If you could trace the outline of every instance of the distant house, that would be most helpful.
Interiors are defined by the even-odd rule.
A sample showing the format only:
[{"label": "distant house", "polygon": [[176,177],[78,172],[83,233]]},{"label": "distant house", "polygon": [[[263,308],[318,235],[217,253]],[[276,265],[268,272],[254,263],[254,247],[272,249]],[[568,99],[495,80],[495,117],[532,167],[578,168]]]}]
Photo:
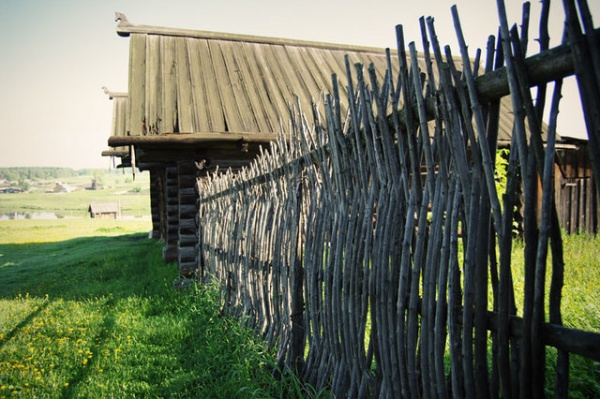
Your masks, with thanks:
[{"label": "distant house", "polygon": [[110,219],[117,219],[119,212],[119,205],[116,203],[90,203],[88,210],[91,218]]},{"label": "distant house", "polygon": [[75,190],[75,188],[68,185],[64,183],[60,183],[60,181],[58,184],[57,182],[53,191],[55,193],[66,193],[71,192]]}]

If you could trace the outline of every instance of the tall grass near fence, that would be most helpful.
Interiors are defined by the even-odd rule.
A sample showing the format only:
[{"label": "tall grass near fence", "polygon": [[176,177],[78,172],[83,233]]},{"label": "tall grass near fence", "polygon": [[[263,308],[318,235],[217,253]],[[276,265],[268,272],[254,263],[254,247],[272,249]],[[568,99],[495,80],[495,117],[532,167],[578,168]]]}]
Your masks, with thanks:
[{"label": "tall grass near fence", "polygon": [[[459,16],[453,8],[463,65],[446,50],[443,55],[431,19],[422,21],[425,54],[417,54],[415,43],[408,44],[410,56],[406,54],[402,29],[398,27],[398,54],[388,53],[389,64],[398,63],[399,76],[392,76],[390,67],[382,82],[371,66],[347,64],[347,77],[332,76],[333,93],[322,96],[322,107],[304,111],[295,106],[288,132],[249,168],[236,175],[229,172],[200,181],[201,275],[215,277],[221,284],[221,300],[227,309],[248,319],[277,351],[280,366],[285,365],[318,388],[330,387],[336,397],[541,397],[549,390],[564,398],[569,391],[569,352],[599,361],[600,334],[563,327],[565,275],[578,266],[565,262],[563,238],[554,207],[552,181],[555,132],[561,84],[555,83],[550,122],[543,138],[540,118],[543,102],[534,103],[523,74],[523,54],[516,29],[509,33],[501,11],[503,48],[496,48],[490,39],[486,64],[480,68],[489,71],[504,64],[503,54],[510,54],[508,78],[514,120],[505,194],[498,194],[494,172],[501,99],[490,96],[481,104],[474,74],[480,65],[470,59],[460,32]],[[524,197],[524,246],[513,246],[513,223],[521,189]],[[346,84],[349,108],[343,110],[337,87]],[[514,269],[514,250],[523,256],[523,269]],[[426,57],[426,71],[419,70],[418,57]],[[559,349],[555,358],[546,355],[547,347]],[[543,198],[537,198],[538,178],[543,187]]]},{"label": "tall grass near fence", "polygon": [[[252,331],[220,313],[218,296],[213,287],[193,286],[187,291],[174,291],[172,282],[177,273],[177,265],[163,263],[160,245],[148,239],[145,233],[94,235],[94,221],[88,221],[88,237],[77,237],[84,229],[63,230],[63,239],[50,242],[12,242],[8,231],[14,227],[22,235],[25,228],[20,221],[0,222],[5,235],[0,236],[0,398],[18,397],[35,398],[171,397],[176,398],[287,398],[304,389],[297,379],[285,377],[278,380],[272,374],[273,355]],[[38,227],[55,221],[35,221]]]}]

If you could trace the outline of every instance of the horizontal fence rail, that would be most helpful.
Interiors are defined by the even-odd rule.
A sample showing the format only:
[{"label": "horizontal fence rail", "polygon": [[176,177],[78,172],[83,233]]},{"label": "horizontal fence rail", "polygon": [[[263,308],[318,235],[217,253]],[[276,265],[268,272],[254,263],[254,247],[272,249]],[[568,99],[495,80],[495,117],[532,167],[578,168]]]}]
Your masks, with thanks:
[{"label": "horizontal fence rail", "polygon": [[[323,106],[304,111],[296,104],[288,130],[249,167],[236,174],[230,171],[198,180],[201,278],[214,279],[221,287],[223,307],[255,327],[276,350],[281,371],[287,368],[318,389],[328,387],[336,397],[471,397],[544,397],[545,346],[557,347],[556,396],[567,396],[569,352],[600,360],[600,335],[563,327],[560,306],[564,269],[561,235],[553,187],[556,124],[561,86],[560,79],[555,83],[549,125],[542,138],[543,101],[531,99],[521,39],[526,32],[509,31],[501,8],[502,41],[490,40],[485,65],[480,66],[469,59],[455,8],[453,14],[461,48],[462,64],[457,66],[447,47],[442,54],[432,19],[422,20],[425,53],[418,55],[412,42],[406,54],[402,29],[398,28],[398,53],[399,75],[380,81],[371,67],[347,64],[349,112],[341,115],[337,76],[333,77],[333,93],[324,96]],[[480,104],[475,78],[478,69],[490,71],[505,67],[513,108],[513,136],[507,168],[506,192],[498,192],[495,173],[498,126],[501,118],[498,98]],[[516,298],[511,265],[514,213],[521,194],[523,198],[523,226],[525,269],[523,298]],[[546,292],[546,268],[549,249],[552,253],[550,290]],[[420,71],[416,58],[425,56],[428,70]],[[587,49],[599,50],[596,42]],[[538,181],[543,187],[538,198]]]}]

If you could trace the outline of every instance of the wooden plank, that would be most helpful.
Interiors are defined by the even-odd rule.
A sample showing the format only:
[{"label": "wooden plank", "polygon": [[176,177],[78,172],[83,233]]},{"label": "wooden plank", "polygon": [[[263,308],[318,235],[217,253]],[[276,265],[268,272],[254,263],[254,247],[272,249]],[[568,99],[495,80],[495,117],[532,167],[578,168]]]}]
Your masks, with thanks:
[{"label": "wooden plank", "polygon": [[288,80],[288,75],[289,71],[285,69],[290,65],[283,62],[282,56],[285,56],[285,52],[279,47],[275,46],[267,46],[269,47],[262,48],[261,51],[265,61],[265,69],[269,71],[272,77],[273,88],[271,92],[280,94],[278,96],[274,96],[277,106],[280,111],[280,115],[285,127],[289,120],[289,104],[294,100],[294,91],[293,87]]},{"label": "wooden plank", "polygon": [[218,86],[214,87],[220,99],[220,103],[221,111],[224,116],[225,131],[245,131],[246,127],[241,119],[240,111],[235,100],[236,94],[234,90],[234,82],[231,81],[231,74],[227,69],[228,65],[226,64],[223,46],[215,42],[209,42],[208,46],[210,50],[212,63],[215,74],[215,81],[218,82]]},{"label": "wooden plank", "polygon": [[[209,111],[210,105],[207,90],[205,86],[207,80],[213,80],[212,71],[203,69],[203,62],[208,61],[202,59],[200,46],[205,43],[199,40],[187,40],[188,57],[190,70],[190,75],[191,95],[193,118],[193,132],[207,132],[211,130]],[[210,62],[206,64],[210,67]]]},{"label": "wooden plank", "polygon": [[158,84],[163,87],[161,108],[159,108],[161,120],[157,133],[170,132],[179,132],[177,117],[177,70],[176,68],[177,60],[175,52],[175,39],[171,37],[161,37],[161,47],[162,55],[161,59],[162,75],[162,79]]},{"label": "wooden plank", "polygon": [[193,115],[196,105],[193,100],[192,92],[193,90],[192,83],[192,79],[190,71],[190,62],[188,48],[187,44],[188,40],[179,37],[175,41],[177,87],[176,85],[177,99],[177,118],[178,132],[194,132]]},{"label": "wooden plank", "polygon": [[229,79],[232,84],[235,102],[239,113],[239,120],[245,131],[251,132],[256,131],[260,131],[257,112],[255,108],[256,102],[252,100],[254,93],[252,85],[252,79],[245,64],[241,48],[244,44],[224,42],[221,45]]},{"label": "wooden plank", "polygon": [[263,46],[253,45],[254,54],[262,81],[269,99],[269,106],[273,109],[276,116],[274,120],[275,126],[279,127],[280,120],[286,125],[289,110],[287,101],[290,95],[289,91],[283,91],[279,84],[283,78],[282,74],[270,49],[268,46]]},{"label": "wooden plank", "polygon": [[145,118],[146,74],[146,40],[147,36],[136,34],[131,37],[130,50],[129,73],[129,86],[128,90],[130,94],[129,109],[128,113],[126,130],[133,135],[142,135],[145,131]]},{"label": "wooden plank", "polygon": [[[207,107],[209,131],[217,131],[224,132],[226,129],[225,118],[219,85],[218,76],[215,69],[217,64],[212,58],[221,56],[218,52],[216,54],[212,51],[208,41],[203,40],[198,43],[201,64],[197,67],[201,67],[200,72],[196,71],[192,74],[201,76],[204,83],[205,101],[204,107]],[[226,82],[221,83],[226,85]]]},{"label": "wooden plank", "polygon": [[279,132],[279,127],[277,120],[277,114],[270,105],[269,95],[264,84],[257,65],[258,60],[256,59],[252,46],[246,43],[236,43],[234,46],[234,53],[242,81],[244,84],[244,90],[255,122],[257,131],[264,132]]},{"label": "wooden plank", "polygon": [[[289,100],[293,107],[295,118],[300,111],[304,114],[310,113],[312,109],[312,103],[323,103],[320,90],[315,84],[310,72],[302,59],[297,52],[297,47],[289,47],[275,48],[278,59],[282,62],[283,71],[285,72],[288,84],[293,95]],[[301,110],[296,109],[299,103]]]},{"label": "wooden plank", "polygon": [[309,112],[311,109],[311,100],[317,101],[318,97],[320,94],[320,88],[313,78],[310,68],[308,68],[304,58],[297,47],[293,46],[287,46],[280,49],[285,51],[285,58],[280,58],[284,66],[288,65],[285,69],[288,73],[287,78],[290,82],[291,87],[293,88],[294,94],[298,96],[300,101],[302,104],[304,112]]},{"label": "wooden plank", "polygon": [[[339,74],[344,72],[339,72],[328,67],[317,61],[319,52],[318,50],[307,48],[298,48],[298,53],[303,60],[315,83],[318,92],[327,93],[333,93],[332,76],[333,73]],[[316,94],[317,91],[313,90]]]},{"label": "wooden plank", "polygon": [[145,82],[146,89],[144,100],[144,126],[143,135],[152,134],[156,134],[161,130],[162,110],[162,96],[163,86],[162,82],[163,66],[161,60],[162,54],[161,41],[159,36],[151,35],[147,37],[146,61]]},{"label": "wooden plank", "polygon": [[240,151],[244,150],[241,144],[249,144],[266,145],[274,140],[276,136],[271,133],[247,133],[213,131],[209,133],[176,134],[172,133],[148,136],[127,136],[121,137],[113,136],[108,139],[109,146],[117,146],[138,145],[142,146],[155,144],[166,145],[170,144],[189,145],[214,145],[225,144],[234,145],[239,144]]}]

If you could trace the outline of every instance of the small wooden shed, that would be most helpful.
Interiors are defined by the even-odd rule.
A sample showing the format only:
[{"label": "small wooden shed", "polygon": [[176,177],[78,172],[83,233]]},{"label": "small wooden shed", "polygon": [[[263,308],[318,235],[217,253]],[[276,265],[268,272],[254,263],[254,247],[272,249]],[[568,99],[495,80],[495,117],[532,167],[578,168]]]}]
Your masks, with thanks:
[{"label": "small wooden shed", "polygon": [[117,219],[119,214],[119,207],[118,203],[114,203],[90,203],[88,210],[91,218],[104,219]]}]

